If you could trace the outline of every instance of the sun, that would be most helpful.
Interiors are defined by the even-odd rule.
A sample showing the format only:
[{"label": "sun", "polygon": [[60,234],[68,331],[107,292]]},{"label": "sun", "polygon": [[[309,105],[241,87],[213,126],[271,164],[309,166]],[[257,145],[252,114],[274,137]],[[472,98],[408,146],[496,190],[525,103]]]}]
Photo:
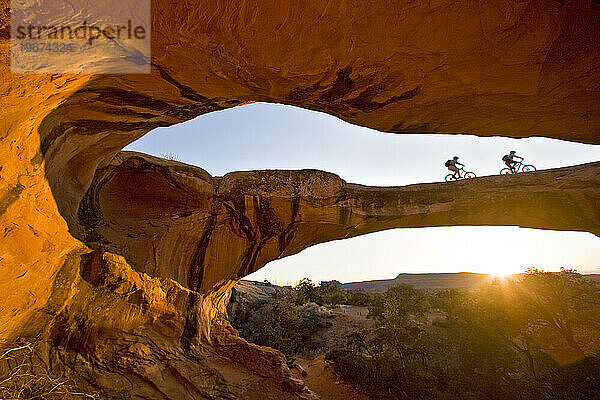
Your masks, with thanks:
[{"label": "sun", "polygon": [[513,275],[522,273],[525,269],[514,265],[494,265],[490,267],[488,273],[496,278],[504,279]]}]

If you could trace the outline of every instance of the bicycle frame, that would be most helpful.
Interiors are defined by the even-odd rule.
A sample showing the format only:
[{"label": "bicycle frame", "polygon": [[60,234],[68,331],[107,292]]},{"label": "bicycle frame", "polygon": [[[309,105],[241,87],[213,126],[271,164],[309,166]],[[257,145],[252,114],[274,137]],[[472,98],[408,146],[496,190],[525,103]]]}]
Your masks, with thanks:
[{"label": "bicycle frame", "polygon": [[[456,176],[456,172],[452,172],[452,173],[447,175],[446,177],[446,181],[448,182],[452,180],[456,180],[455,181],[459,180],[472,178],[476,177],[475,173],[468,171],[466,171],[463,167],[458,169],[458,177]],[[450,179],[448,178],[451,177]]]},{"label": "bicycle frame", "polygon": [[516,162],[509,167],[509,166],[510,165],[505,162],[506,167],[501,170],[499,174],[515,174],[523,172],[529,172],[536,171],[536,170],[535,166],[529,164],[525,164],[523,158],[523,160]]},{"label": "bicycle frame", "polygon": [[[517,162],[516,163],[512,165],[512,168],[515,172],[515,173],[519,172],[522,168],[524,164],[523,165],[524,160]],[[511,167],[507,165],[508,168],[511,168]]]}]

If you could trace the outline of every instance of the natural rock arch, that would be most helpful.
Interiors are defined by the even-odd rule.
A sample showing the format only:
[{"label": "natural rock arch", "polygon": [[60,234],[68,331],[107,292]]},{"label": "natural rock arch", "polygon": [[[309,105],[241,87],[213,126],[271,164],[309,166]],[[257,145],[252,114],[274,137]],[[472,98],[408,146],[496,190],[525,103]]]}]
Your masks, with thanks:
[{"label": "natural rock arch", "polygon": [[85,228],[80,239],[91,246],[123,255],[134,268],[150,275],[173,279],[189,289],[208,294],[231,280],[237,280],[255,271],[274,259],[289,256],[315,244],[397,227],[422,227],[462,225],[515,225],[545,229],[588,231],[600,236],[600,218],[597,201],[600,197],[600,162],[515,176],[493,176],[463,182],[423,184],[395,187],[372,187],[347,183],[334,174],[315,170],[233,172],[221,177],[213,177],[200,168],[132,152],[122,152],[107,166],[99,170],[79,210],[78,224]]}]

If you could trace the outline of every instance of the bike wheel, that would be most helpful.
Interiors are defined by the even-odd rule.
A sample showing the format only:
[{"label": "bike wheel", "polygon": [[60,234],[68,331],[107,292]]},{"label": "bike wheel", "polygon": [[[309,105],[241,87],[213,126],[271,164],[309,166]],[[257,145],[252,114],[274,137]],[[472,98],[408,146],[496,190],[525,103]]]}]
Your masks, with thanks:
[{"label": "bike wheel", "polygon": [[471,172],[466,172],[464,176],[465,179],[471,179],[476,177],[475,173]]},{"label": "bike wheel", "polygon": [[522,169],[523,172],[532,172],[536,171],[536,168],[532,165],[524,165]]},{"label": "bike wheel", "polygon": [[502,175],[506,175],[513,174],[513,173],[510,168],[505,168],[500,171],[501,176]]},{"label": "bike wheel", "polygon": [[445,178],[446,182],[449,182],[455,180],[454,175],[452,174],[448,174]]}]

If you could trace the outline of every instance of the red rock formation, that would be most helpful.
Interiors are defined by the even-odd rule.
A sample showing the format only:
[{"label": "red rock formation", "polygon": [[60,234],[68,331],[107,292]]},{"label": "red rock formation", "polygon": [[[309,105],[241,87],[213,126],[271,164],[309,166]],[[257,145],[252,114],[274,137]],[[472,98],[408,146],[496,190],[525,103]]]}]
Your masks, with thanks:
[{"label": "red rock formation", "polygon": [[[218,323],[209,331],[224,290],[233,280],[277,257],[292,254],[311,244],[391,227],[469,224],[517,224],[542,228],[586,230],[598,234],[598,164],[531,175],[479,179],[475,182],[379,189],[350,185],[329,174],[317,172],[235,173],[216,179],[199,169],[145,157],[114,156],[126,145],[156,127],[171,125],[210,112],[252,101],[281,102],[331,113],[348,121],[384,131],[456,133],[521,137],[536,135],[600,144],[600,11],[596,1],[422,2],[399,2],[345,0],[325,2],[153,1],[151,75],[10,75],[8,0],[0,2],[0,289],[0,343],[33,336],[47,342],[47,358],[74,368],[87,382],[111,396],[122,381],[125,392],[148,397],[191,398],[252,396],[267,390],[275,397],[311,396],[287,372],[279,355],[244,344]],[[125,256],[130,265],[111,252]]]},{"label": "red rock formation", "polygon": [[236,172],[213,178],[205,171],[197,167],[131,152],[122,152],[106,167],[99,170],[79,210],[79,222],[85,233],[79,238],[89,245],[123,255],[134,268],[149,275],[173,279],[189,289],[207,294],[227,283],[250,274],[275,259],[291,255],[317,243],[351,237],[388,228],[465,225],[518,225],[532,228],[587,231],[600,235],[600,216],[597,205],[600,200],[600,163],[508,176],[493,176],[455,183],[422,184],[399,187],[376,187],[348,184],[336,175],[316,170]]}]

